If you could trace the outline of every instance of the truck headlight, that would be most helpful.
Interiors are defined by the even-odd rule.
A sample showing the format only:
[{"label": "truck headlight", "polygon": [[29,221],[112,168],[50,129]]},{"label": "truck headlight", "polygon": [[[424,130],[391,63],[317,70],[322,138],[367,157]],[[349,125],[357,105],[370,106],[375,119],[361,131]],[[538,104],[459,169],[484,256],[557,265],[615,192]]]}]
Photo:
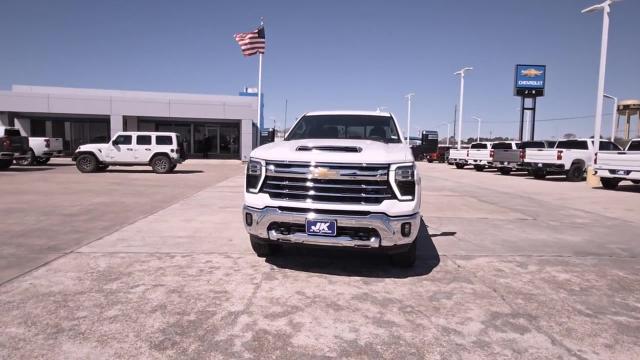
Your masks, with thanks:
[{"label": "truck headlight", "polygon": [[247,192],[256,193],[259,191],[261,185],[265,175],[264,166],[264,161],[256,159],[250,159],[247,164],[246,171],[246,181],[245,188]]},{"label": "truck headlight", "polygon": [[415,199],[416,178],[415,177],[415,166],[411,163],[406,164],[395,164],[390,167],[389,178],[391,185],[399,200],[404,201],[410,201]]}]

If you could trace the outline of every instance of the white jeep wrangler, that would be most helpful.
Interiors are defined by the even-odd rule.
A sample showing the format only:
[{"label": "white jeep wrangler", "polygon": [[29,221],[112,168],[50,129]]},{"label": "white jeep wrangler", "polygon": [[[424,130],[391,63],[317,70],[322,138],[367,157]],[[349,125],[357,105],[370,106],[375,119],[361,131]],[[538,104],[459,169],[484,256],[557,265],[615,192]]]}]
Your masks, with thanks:
[{"label": "white jeep wrangler", "polygon": [[183,162],[186,158],[181,139],[179,134],[164,132],[118,132],[111,141],[105,144],[88,144],[79,146],[73,155],[72,160],[76,162],[76,167],[80,172],[87,173],[106,170],[110,165],[127,166],[150,165],[155,173],[171,173],[178,164]]},{"label": "white jeep wrangler", "polygon": [[243,219],[253,249],[258,256],[265,257],[276,251],[285,243],[373,249],[389,253],[393,265],[412,266],[416,258],[416,239],[421,224],[420,207],[421,198],[420,181],[410,147],[403,141],[395,119],[389,112],[341,112],[314,112],[305,114],[296,122],[283,141],[267,144],[254,150],[247,165]]}]

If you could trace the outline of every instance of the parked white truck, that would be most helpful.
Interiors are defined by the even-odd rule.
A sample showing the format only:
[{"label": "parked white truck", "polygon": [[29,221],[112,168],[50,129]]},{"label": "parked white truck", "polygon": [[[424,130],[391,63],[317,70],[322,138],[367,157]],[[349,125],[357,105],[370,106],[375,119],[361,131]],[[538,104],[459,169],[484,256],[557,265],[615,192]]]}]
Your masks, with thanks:
[{"label": "parked white truck", "polygon": [[630,141],[624,151],[602,151],[598,152],[594,166],[595,174],[599,176],[602,186],[607,189],[615,189],[621,181],[628,180],[635,184],[640,184],[640,138]]},{"label": "parked white truck", "polygon": [[[565,175],[568,181],[581,181],[585,174],[586,169],[592,165],[593,155],[593,139],[571,139],[569,140],[559,140],[554,149],[527,149],[525,156],[525,164],[536,179],[543,179],[548,175]],[[600,151],[621,150],[621,148],[613,142],[604,139],[599,141],[599,147]]]},{"label": "parked white truck", "polygon": [[42,165],[47,164],[52,157],[62,155],[63,147],[63,138],[33,137],[29,137],[29,149],[25,157],[20,159],[16,159],[16,163],[23,166],[36,165]]},{"label": "parked white truck", "polygon": [[73,155],[72,160],[76,162],[76,167],[80,172],[87,173],[106,170],[110,165],[123,166],[150,165],[154,172],[162,174],[172,172],[178,164],[183,162],[186,158],[182,142],[179,134],[167,132],[118,132],[111,141],[105,144],[88,144],[79,146]]},{"label": "parked white truck", "polygon": [[368,249],[388,253],[392,263],[399,266],[412,266],[416,258],[416,239],[421,224],[420,207],[420,178],[409,146],[403,142],[396,120],[390,113],[379,112],[336,111],[307,113],[296,122],[283,141],[271,143],[257,148],[252,152],[246,168],[246,181],[243,211],[243,221],[255,253],[260,257],[270,256],[284,244],[300,244]]},{"label": "parked white truck", "polygon": [[464,145],[466,146],[461,146],[461,149],[451,149],[449,154],[448,163],[454,165],[458,169],[462,169],[468,164],[468,160],[469,150],[468,145]]},{"label": "parked white truck", "polygon": [[493,142],[476,142],[471,144],[468,154],[467,162],[472,165],[476,171],[483,171],[485,168],[493,166],[493,162],[492,158],[493,154],[491,150]]}]

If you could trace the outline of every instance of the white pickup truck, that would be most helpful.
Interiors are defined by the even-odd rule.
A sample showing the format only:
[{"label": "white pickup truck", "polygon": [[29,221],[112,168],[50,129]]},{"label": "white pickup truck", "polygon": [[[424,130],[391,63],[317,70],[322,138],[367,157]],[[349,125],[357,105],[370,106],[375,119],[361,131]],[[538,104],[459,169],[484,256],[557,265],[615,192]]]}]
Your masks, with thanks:
[{"label": "white pickup truck", "polygon": [[[593,155],[593,139],[573,139],[569,140],[559,140],[554,149],[526,149],[525,158],[525,165],[532,173],[536,179],[543,179],[548,175],[552,175],[556,174],[565,175],[568,181],[581,181],[585,174],[586,168],[592,165]],[[619,146],[610,141],[604,139],[599,141],[599,145],[600,151],[616,150],[621,150]]]},{"label": "white pickup truck", "polygon": [[472,143],[468,152],[468,157],[467,162],[472,165],[476,171],[483,171],[484,169],[493,165],[492,155],[493,156],[491,149],[493,142],[476,142]]},{"label": "white pickup truck", "polygon": [[162,174],[172,172],[178,164],[183,162],[186,158],[182,142],[179,134],[167,132],[118,132],[111,141],[105,144],[88,144],[79,146],[73,155],[72,160],[76,162],[77,169],[83,173],[88,173],[106,170],[110,165],[123,166],[150,165],[154,172]]},{"label": "white pickup truck", "polygon": [[467,145],[461,147],[461,149],[451,149],[449,155],[448,164],[453,164],[458,169],[463,169],[468,163],[468,159],[469,149]]},{"label": "white pickup truck", "polygon": [[23,166],[36,165],[42,165],[47,164],[52,157],[62,155],[63,147],[63,138],[34,137],[29,137],[29,145],[30,147],[25,158],[16,159],[16,163]]},{"label": "white pickup truck", "polygon": [[412,266],[416,259],[417,236],[421,223],[420,207],[421,197],[421,181],[409,146],[403,142],[396,120],[390,113],[358,111],[308,112],[296,122],[283,141],[271,143],[257,148],[251,153],[246,169],[246,181],[243,211],[243,221],[250,238],[252,248],[259,257],[266,257],[278,250],[282,244],[303,244],[307,245],[356,248],[389,253],[391,262],[398,266]]},{"label": "white pickup truck", "polygon": [[596,161],[594,163],[594,169],[601,182],[602,186],[607,189],[615,189],[621,181],[628,180],[635,184],[640,184],[640,138],[629,141],[625,151],[601,151],[597,153]]}]

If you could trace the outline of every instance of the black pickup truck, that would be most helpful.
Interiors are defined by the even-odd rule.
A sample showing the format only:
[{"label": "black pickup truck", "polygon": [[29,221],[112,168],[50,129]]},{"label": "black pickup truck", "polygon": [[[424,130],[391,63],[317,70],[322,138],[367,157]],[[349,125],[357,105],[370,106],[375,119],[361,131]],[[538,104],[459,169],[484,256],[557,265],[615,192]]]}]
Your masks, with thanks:
[{"label": "black pickup truck", "polygon": [[23,136],[18,128],[0,126],[0,170],[4,170],[9,168],[15,159],[26,157],[29,150],[29,141],[27,136]]}]

